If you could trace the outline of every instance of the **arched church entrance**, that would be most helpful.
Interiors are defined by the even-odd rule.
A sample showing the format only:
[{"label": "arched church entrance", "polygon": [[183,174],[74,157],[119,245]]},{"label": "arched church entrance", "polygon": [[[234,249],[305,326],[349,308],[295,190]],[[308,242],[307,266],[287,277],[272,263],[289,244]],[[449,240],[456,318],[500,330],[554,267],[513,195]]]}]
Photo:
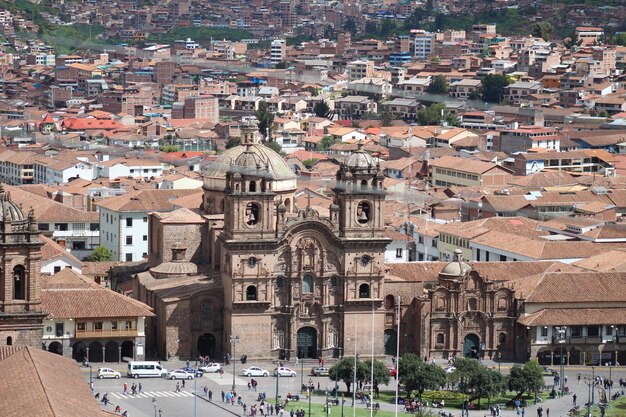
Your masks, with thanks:
[{"label": "arched church entrance", "polygon": [[397,352],[397,334],[395,330],[391,329],[386,329],[384,332],[384,349],[385,355],[391,355],[395,356]]},{"label": "arched church entrance", "polygon": [[56,341],[51,343],[50,344],[48,347],[48,351],[52,353],[55,353],[59,355],[63,355],[63,347],[61,343]]},{"label": "arched church entrance", "polygon": [[474,334],[469,334],[465,336],[463,344],[463,353],[464,357],[469,358],[478,358],[479,352],[480,341],[478,336]]},{"label": "arched church entrance", "polygon": [[204,356],[208,356],[214,359],[215,355],[216,339],[212,334],[208,333],[204,333],[198,337],[197,344],[197,351],[199,355]]},{"label": "arched church entrance", "polygon": [[299,329],[297,333],[297,352],[299,358],[317,358],[317,329],[310,327],[304,327]]}]

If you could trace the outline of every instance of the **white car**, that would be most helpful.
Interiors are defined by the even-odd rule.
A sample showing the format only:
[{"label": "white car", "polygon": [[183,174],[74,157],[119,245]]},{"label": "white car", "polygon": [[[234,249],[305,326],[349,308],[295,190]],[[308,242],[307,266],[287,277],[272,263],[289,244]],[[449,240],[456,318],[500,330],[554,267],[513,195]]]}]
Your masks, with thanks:
[{"label": "white car", "polygon": [[256,376],[266,377],[269,376],[269,371],[263,369],[257,366],[252,366],[247,368],[242,371],[242,374],[247,377]]},{"label": "white car", "polygon": [[221,365],[218,363],[210,363],[204,366],[198,368],[205,373],[216,373],[220,371],[221,369]]},{"label": "white car", "polygon": [[296,372],[286,367],[279,367],[274,370],[274,375],[276,376],[277,375],[283,377],[294,377],[296,376]]},{"label": "white car", "polygon": [[102,379],[107,378],[111,378],[118,379],[121,377],[121,373],[113,370],[114,369],[108,368],[99,368],[97,372],[97,378]]},{"label": "white car", "polygon": [[166,378],[171,380],[176,379],[186,379],[190,380],[194,379],[194,374],[190,372],[186,371],[182,369],[179,369],[168,372]]}]

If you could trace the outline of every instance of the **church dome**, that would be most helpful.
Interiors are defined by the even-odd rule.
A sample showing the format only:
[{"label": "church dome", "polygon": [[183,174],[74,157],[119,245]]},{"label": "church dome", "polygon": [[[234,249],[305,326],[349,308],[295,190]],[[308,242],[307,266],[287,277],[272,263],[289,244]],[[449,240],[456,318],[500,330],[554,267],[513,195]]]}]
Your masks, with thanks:
[{"label": "church dome", "polygon": [[444,267],[440,273],[440,276],[447,278],[455,278],[463,276],[469,271],[471,270],[471,266],[463,261],[462,256],[462,250],[458,248],[454,252],[454,261],[450,262]]},{"label": "church dome", "polygon": [[10,193],[5,191],[0,183],[0,204],[1,208],[0,215],[0,222],[11,222],[22,221],[27,220],[21,208],[14,202],[11,199]]},{"label": "church dome", "polygon": [[256,123],[248,121],[242,125],[242,144],[226,150],[204,169],[204,188],[219,191],[225,190],[227,172],[239,172],[245,176],[247,170],[255,170],[250,173],[273,182],[272,191],[296,190],[296,176],[282,157],[272,149],[262,144],[258,143]]},{"label": "church dome", "polygon": [[349,169],[353,169],[360,170],[373,168],[377,166],[377,163],[373,157],[367,152],[362,148],[364,147],[363,143],[359,142],[357,151],[356,151],[349,156],[346,162],[346,164]]},{"label": "church dome", "polygon": [[162,263],[157,266],[150,269],[150,273],[157,279],[162,278],[171,278],[177,276],[192,275],[196,275],[198,271],[197,265],[191,262],[181,261],[171,261]]}]

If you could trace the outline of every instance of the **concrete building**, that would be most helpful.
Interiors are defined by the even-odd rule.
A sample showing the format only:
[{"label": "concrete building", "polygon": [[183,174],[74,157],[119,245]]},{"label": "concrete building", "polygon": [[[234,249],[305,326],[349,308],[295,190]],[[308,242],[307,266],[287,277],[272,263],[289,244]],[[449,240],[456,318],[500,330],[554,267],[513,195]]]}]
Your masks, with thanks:
[{"label": "concrete building", "polygon": [[429,57],[432,51],[435,37],[433,33],[423,30],[411,30],[411,35],[414,39],[414,56],[419,59],[425,59]]},{"label": "concrete building", "polygon": [[286,41],[282,39],[272,40],[270,47],[270,63],[275,66],[284,61],[286,57]]}]

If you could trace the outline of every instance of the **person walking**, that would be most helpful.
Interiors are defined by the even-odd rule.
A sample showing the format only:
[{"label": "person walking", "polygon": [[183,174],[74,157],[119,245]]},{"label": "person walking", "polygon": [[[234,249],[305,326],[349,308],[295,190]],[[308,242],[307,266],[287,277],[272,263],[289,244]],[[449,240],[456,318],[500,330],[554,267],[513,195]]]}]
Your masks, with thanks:
[{"label": "person walking", "polygon": [[550,415],[550,409],[548,408],[546,408],[546,417],[549,417]]},{"label": "person walking", "polygon": [[138,385],[138,392],[139,394],[143,393],[143,390],[142,385],[140,382]]},{"label": "person walking", "polygon": [[298,366],[299,364],[299,359],[297,355],[295,358],[295,366]]},{"label": "person walking", "polygon": [[572,397],[573,402],[573,406],[576,407],[577,396],[575,393]]},{"label": "person walking", "polygon": [[123,388],[123,394],[126,395],[127,393],[128,388],[128,384],[125,382],[124,381]]},{"label": "person walking", "polygon": [[208,397],[210,402],[212,402],[212,398],[213,394],[211,390],[209,390],[208,393]]},{"label": "person walking", "polygon": [[180,388],[180,384],[178,381],[176,384],[175,392],[177,393],[181,392]]},{"label": "person walking", "polygon": [[185,381],[183,378],[182,383],[182,388],[185,388]]},{"label": "person walking", "polygon": [[225,400],[225,393],[222,389],[221,393],[221,397],[223,403]]}]

